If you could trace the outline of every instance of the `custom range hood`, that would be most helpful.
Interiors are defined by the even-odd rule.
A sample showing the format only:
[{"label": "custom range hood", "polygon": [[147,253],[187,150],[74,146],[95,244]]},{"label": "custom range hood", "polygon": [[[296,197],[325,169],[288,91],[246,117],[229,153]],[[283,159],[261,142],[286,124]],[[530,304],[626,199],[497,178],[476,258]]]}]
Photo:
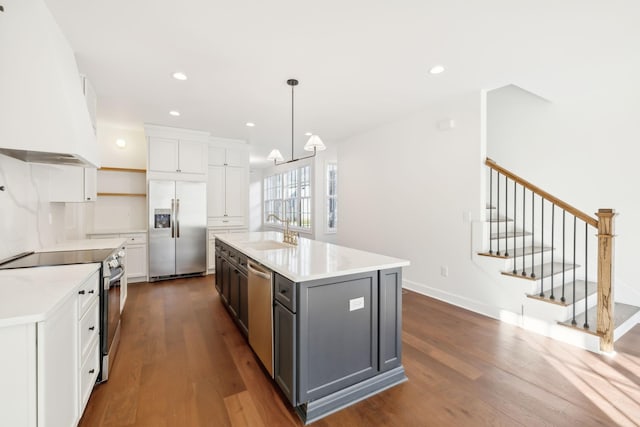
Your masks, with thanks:
[{"label": "custom range hood", "polygon": [[2,64],[0,71],[0,153],[27,162],[75,165],[89,167],[99,167],[99,153],[95,128],[87,101],[86,89],[91,87],[79,73],[74,54],[67,41],[43,0],[5,0],[0,15],[0,56]]}]

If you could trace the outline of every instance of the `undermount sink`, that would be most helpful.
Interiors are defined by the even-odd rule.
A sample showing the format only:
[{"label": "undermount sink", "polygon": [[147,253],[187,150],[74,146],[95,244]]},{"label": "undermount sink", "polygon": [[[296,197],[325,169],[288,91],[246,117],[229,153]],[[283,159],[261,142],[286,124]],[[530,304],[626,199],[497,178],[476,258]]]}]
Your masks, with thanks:
[{"label": "undermount sink", "polygon": [[261,240],[263,241],[246,242],[242,244],[250,249],[261,250],[286,249],[295,247],[293,245],[273,240]]}]

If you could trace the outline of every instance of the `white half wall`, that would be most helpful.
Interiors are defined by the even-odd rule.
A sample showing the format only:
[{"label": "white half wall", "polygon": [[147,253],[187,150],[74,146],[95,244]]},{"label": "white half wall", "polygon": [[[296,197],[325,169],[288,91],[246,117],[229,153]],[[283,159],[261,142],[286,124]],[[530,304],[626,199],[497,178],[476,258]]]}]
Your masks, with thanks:
[{"label": "white half wall", "polygon": [[[410,260],[411,266],[404,269],[404,286],[426,294],[498,318],[502,309],[520,313],[520,306],[512,306],[514,299],[504,294],[496,280],[473,262],[472,223],[481,219],[484,212],[484,94],[475,91],[441,102],[417,114],[348,139],[338,145],[339,244]],[[454,129],[440,129],[448,120],[454,120]]]},{"label": "white half wall", "polygon": [[640,193],[636,187],[640,181],[637,144],[640,139],[640,123],[637,119],[637,113],[640,109],[640,97],[631,91],[627,92],[593,93],[586,88],[581,95],[568,99],[560,99],[547,102],[515,86],[506,86],[487,93],[487,154],[499,164],[592,216],[600,208],[614,208],[618,214],[616,218],[615,261],[615,300],[640,305],[640,287],[635,268],[638,243],[640,239],[640,222],[636,220],[640,209]]}]

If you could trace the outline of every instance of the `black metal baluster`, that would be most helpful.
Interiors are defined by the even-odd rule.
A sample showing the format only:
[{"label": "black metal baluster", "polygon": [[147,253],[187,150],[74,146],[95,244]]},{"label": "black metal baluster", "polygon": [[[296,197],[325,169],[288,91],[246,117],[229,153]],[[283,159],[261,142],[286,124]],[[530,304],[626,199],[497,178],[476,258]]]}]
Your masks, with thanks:
[{"label": "black metal baluster", "polygon": [[[551,238],[551,286],[550,299],[555,301],[554,290],[554,237],[555,215],[555,204],[552,203],[552,214],[551,225],[552,229]],[[544,246],[543,249],[544,251]]]},{"label": "black metal baluster", "polygon": [[499,225],[500,223],[500,173],[499,171],[497,174],[497,185],[496,183],[497,191],[497,205],[496,203],[497,217],[496,221],[497,229],[497,248],[496,255],[500,257],[500,237],[499,239],[500,227]]},{"label": "black metal baluster", "polygon": [[589,329],[588,316],[588,295],[587,291],[588,275],[588,245],[587,241],[588,237],[588,223],[585,222],[585,272],[584,277],[585,299],[585,321],[583,326],[585,329]]},{"label": "black metal baluster", "polygon": [[524,185],[523,186],[523,219],[522,224],[523,222],[522,241],[522,276],[526,276],[525,257],[525,244],[526,220],[525,222],[526,216],[526,189]]},{"label": "black metal baluster", "polygon": [[535,208],[534,210],[535,204],[535,195],[533,191],[531,192],[532,196],[531,198],[532,200],[532,236],[531,249],[532,247],[531,254],[531,263],[532,263],[531,267],[532,267],[530,276],[531,278],[535,278],[536,277],[534,271],[534,253],[535,231]]},{"label": "black metal baluster", "polygon": [[505,249],[504,256],[507,257],[509,256],[508,249],[508,178],[509,177],[505,176],[505,215],[504,213],[505,221]]},{"label": "black metal baluster", "polygon": [[565,231],[565,224],[566,210],[563,209],[562,230],[563,230],[562,235],[562,246],[563,250],[562,261],[562,292],[561,301],[564,302],[566,301],[565,294],[565,254],[566,254],[565,247],[566,240]]},{"label": "black metal baluster", "polygon": [[516,255],[517,255],[516,248],[516,235],[517,225],[516,227],[517,221],[517,205],[516,201],[517,199],[516,195],[517,185],[515,181],[514,182],[514,196],[513,198],[514,202],[514,206],[513,210],[514,214],[513,234],[514,238],[513,243],[514,244],[513,251],[513,268],[512,272],[513,274],[517,274],[517,270],[516,263],[517,262]]},{"label": "black metal baluster", "polygon": [[490,173],[490,200],[489,204],[490,218],[490,247],[489,254],[493,254],[492,245],[493,241],[492,236],[493,238],[493,206],[492,202],[493,198],[492,188],[493,174],[493,169],[489,169]]},{"label": "black metal baluster", "polygon": [[576,216],[574,215],[573,238],[573,297],[572,304],[573,308],[572,325],[576,325],[577,323],[575,317],[576,307],[575,300],[576,278],[575,274],[576,270],[575,268],[576,266],[575,261],[576,263]]},{"label": "black metal baluster", "polygon": [[541,253],[541,268],[540,297],[544,297],[544,258],[543,254],[544,242],[544,201],[545,201],[543,197],[541,197]]}]

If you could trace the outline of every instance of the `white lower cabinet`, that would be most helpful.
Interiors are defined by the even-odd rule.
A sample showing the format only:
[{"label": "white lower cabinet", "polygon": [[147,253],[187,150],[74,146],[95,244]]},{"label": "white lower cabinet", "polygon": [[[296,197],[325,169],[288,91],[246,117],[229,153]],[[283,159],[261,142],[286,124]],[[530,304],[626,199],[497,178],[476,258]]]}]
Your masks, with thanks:
[{"label": "white lower cabinet", "polygon": [[0,327],[0,341],[3,349],[0,356],[0,425],[35,427],[71,427],[77,425],[86,405],[99,371],[99,299],[97,291],[99,286],[99,271],[96,271],[72,292],[70,296],[40,322]]}]

